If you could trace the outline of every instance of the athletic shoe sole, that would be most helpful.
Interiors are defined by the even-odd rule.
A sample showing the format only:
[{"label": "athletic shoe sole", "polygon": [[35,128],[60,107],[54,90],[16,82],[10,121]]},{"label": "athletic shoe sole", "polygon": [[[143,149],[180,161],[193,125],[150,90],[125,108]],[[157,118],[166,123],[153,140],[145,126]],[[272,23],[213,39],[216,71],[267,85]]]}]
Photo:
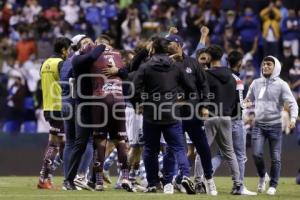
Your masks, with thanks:
[{"label": "athletic shoe sole", "polygon": [[122,188],[124,189],[128,192],[137,192],[135,188],[131,187],[130,186],[128,183],[122,183]]},{"label": "athletic shoe sole", "polygon": [[194,185],[192,181],[186,179],[182,180],[181,185],[182,183],[182,185],[185,189],[187,194],[196,194],[194,187]]},{"label": "athletic shoe sole", "polygon": [[86,184],[84,184],[80,182],[77,182],[75,179],[74,183],[77,189],[79,187],[81,189],[83,189],[91,191],[95,191],[94,188],[93,188]]}]

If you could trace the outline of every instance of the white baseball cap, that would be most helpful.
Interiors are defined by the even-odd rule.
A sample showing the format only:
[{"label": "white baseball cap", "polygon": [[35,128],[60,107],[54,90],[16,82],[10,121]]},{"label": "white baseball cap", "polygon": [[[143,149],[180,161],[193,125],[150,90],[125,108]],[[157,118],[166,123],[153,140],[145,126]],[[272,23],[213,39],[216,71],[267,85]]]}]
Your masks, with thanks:
[{"label": "white baseball cap", "polygon": [[77,34],[79,35],[75,35],[71,40],[72,42],[72,46],[77,46],[82,39],[88,37],[86,35],[82,34]]}]

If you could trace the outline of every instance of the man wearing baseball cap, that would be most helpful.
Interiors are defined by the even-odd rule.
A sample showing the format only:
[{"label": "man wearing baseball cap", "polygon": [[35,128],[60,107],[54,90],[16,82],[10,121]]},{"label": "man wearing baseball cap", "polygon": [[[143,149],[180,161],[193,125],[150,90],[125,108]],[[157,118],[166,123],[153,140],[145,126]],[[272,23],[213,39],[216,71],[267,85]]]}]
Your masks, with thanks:
[{"label": "man wearing baseball cap", "polygon": [[[60,74],[60,78],[61,82],[60,82],[62,90],[62,111],[63,117],[67,120],[64,120],[64,128],[66,136],[66,140],[65,144],[63,161],[64,165],[63,164],[64,176],[66,177],[70,163],[70,159],[71,153],[75,143],[76,134],[75,111],[74,79],[73,72],[73,68],[72,61],[75,56],[79,54],[80,44],[79,46],[80,42],[88,36],[81,34],[75,36],[71,39],[72,43],[71,46],[73,53],[69,57],[63,64]],[[93,150],[92,142],[92,138],[90,138],[89,142],[85,151],[82,157],[80,166],[77,172],[77,176],[74,180],[75,185],[80,188],[91,189],[87,185],[86,175],[89,166],[92,160]],[[62,189],[67,189],[66,187]]]},{"label": "man wearing baseball cap", "polygon": [[[180,36],[176,35],[176,28],[172,27],[170,30],[170,34],[166,36],[166,39],[170,41],[169,50],[172,58],[176,60],[176,64],[186,72],[191,84],[193,84],[197,90],[196,99],[189,99],[188,103],[192,104],[194,109],[191,110],[189,106],[182,106],[181,111],[181,117],[192,116],[192,119],[186,120],[182,120],[183,133],[187,132],[188,135],[196,148],[197,152],[200,156],[204,170],[205,177],[207,181],[209,195],[217,195],[216,187],[212,176],[213,174],[211,159],[211,154],[210,150],[204,130],[202,128],[204,122],[197,117],[199,112],[195,110],[196,104],[206,102],[208,102],[208,92],[209,92],[207,80],[205,73],[203,69],[200,65],[195,59],[188,56],[183,53],[183,40]],[[173,152],[167,150],[166,159],[171,160],[174,156]],[[207,112],[206,108],[202,106],[201,109],[201,114]],[[179,183],[181,177],[177,177],[175,181]],[[190,94],[189,96],[195,96]]]}]

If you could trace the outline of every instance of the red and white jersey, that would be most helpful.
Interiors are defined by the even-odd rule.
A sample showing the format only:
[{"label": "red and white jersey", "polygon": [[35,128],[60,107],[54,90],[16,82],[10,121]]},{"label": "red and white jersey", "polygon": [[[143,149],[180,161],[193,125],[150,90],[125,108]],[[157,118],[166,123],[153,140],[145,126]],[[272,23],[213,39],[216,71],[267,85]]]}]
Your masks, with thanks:
[{"label": "red and white jersey", "polygon": [[112,67],[108,65],[113,65],[117,67],[117,68],[121,68],[125,66],[124,65],[120,52],[114,49],[108,49],[103,52],[103,53],[94,63],[91,69],[91,73],[96,75],[100,75],[102,76],[92,77],[93,91],[93,95],[98,96],[114,93],[119,95],[123,95],[122,86],[122,79],[117,76],[106,77],[103,73],[102,71],[107,68]]}]

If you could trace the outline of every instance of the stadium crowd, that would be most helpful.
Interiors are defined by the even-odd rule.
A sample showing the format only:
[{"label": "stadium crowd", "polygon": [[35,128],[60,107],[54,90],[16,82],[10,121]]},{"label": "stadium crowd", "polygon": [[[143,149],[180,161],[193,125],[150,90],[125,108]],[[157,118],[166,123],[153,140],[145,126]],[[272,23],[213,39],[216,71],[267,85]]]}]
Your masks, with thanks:
[{"label": "stadium crowd", "polygon": [[[299,52],[300,13],[298,6],[285,1],[291,7],[287,7],[279,0],[273,2],[271,7],[268,1],[236,1],[232,0],[220,1],[187,1],[183,0],[177,1],[168,0],[164,1],[122,1],[109,0],[105,1],[89,0],[50,1],[24,0],[5,0],[0,2],[0,47],[1,96],[0,104],[2,112],[0,124],[4,132],[20,132],[28,133],[45,132],[47,125],[43,120],[40,110],[41,106],[40,83],[39,69],[43,60],[53,54],[52,45],[54,37],[61,35],[71,37],[79,33],[84,33],[94,39],[103,32],[113,38],[116,47],[120,49],[133,50],[139,42],[143,41],[153,34],[166,35],[170,26],[176,26],[185,43],[184,48],[188,54],[193,52],[200,38],[200,27],[205,24],[210,30],[210,34],[206,44],[219,44],[224,47],[225,56],[233,49],[240,49],[244,54],[243,68],[240,76],[245,82],[247,88],[253,79],[259,76],[260,62],[263,56],[271,54],[280,58],[283,68],[281,76],[284,80],[288,81],[298,101],[300,97],[299,67],[300,63]],[[273,32],[269,31],[271,26]]]},{"label": "stadium crowd", "polygon": [[[244,186],[245,142],[237,133],[243,132],[244,127],[252,135],[253,154],[259,177],[258,192],[264,192],[269,178],[264,165],[262,154],[264,141],[269,139],[272,159],[271,179],[268,194],[275,195],[280,173],[281,136],[275,134],[283,132],[289,134],[293,131],[299,134],[300,128],[297,104],[300,100],[300,8],[298,4],[279,0],[272,1],[198,0],[163,0],[159,1],[121,0],[52,0],[7,0],[0,3],[0,87],[1,91],[0,102],[1,111],[0,126],[3,133],[27,133],[50,132],[49,141],[42,166],[38,188],[51,190],[53,171],[64,162],[64,179],[63,190],[76,190],[80,188],[102,191],[104,181],[109,182],[108,170],[111,162],[118,157],[120,175],[117,186],[134,193],[139,188],[135,178],[139,172],[142,180],[146,182],[143,192],[155,192],[159,187],[158,183],[162,182],[164,193],[173,194],[174,186],[182,192],[193,194],[197,192],[217,195],[217,189],[213,179],[213,174],[223,160],[228,161],[233,182],[232,195],[256,195]],[[133,109],[134,104],[144,100],[156,104],[152,97],[146,100],[138,96],[146,92],[151,93],[162,87],[161,93],[171,91],[175,88],[181,88],[186,93],[204,94],[195,101],[208,102],[207,90],[217,94],[211,102],[224,103],[223,114],[203,121],[195,118],[178,122],[171,114],[164,115],[161,124],[156,121],[147,106]],[[60,118],[61,113],[69,113],[63,105],[67,102],[72,108],[80,107],[81,103],[90,103],[87,99],[82,98],[82,94],[100,96],[109,93],[116,93],[122,96],[126,89],[118,84],[102,82],[95,78],[91,83],[79,79],[82,74],[99,73],[99,69],[104,70],[103,74],[116,82],[129,79],[135,87],[134,98],[119,109],[126,111],[126,122],[112,117],[104,128],[90,130],[76,121],[78,116],[82,122],[101,123],[103,110],[83,108],[73,121],[65,120],[64,124],[58,122],[55,117]],[[129,127],[127,117],[142,114],[143,119],[132,129],[137,132],[142,131],[144,141],[143,160],[140,161],[141,150],[129,141],[129,158],[125,133]],[[57,84],[58,81],[70,81],[69,77],[73,79],[80,95],[60,102],[48,94],[54,82],[54,94],[64,96],[65,86]],[[193,164],[194,147],[198,153],[195,159],[195,188],[190,178],[188,157]],[[187,156],[181,135],[182,130],[187,133],[193,145]],[[103,103],[111,109],[118,100],[113,95],[95,102]],[[236,105],[234,110],[229,104],[239,102],[242,108],[248,111],[244,116],[244,122],[239,119],[230,119],[240,115],[240,111]],[[212,159],[209,147],[215,139],[219,147],[219,154]],[[269,114],[258,100],[277,102],[275,108],[271,106]],[[276,81],[277,86],[269,90],[262,82],[266,80]],[[177,98],[171,97],[171,102],[175,103],[182,98],[194,105],[194,98],[186,99],[178,94]],[[203,106],[200,114],[206,118],[213,108]],[[93,165],[90,182],[87,182],[88,167],[92,161]],[[107,155],[107,136],[111,140],[112,146]],[[163,157],[159,150],[161,143],[166,144]],[[180,108],[181,116],[191,111],[186,108]],[[61,136],[63,128],[67,136],[66,144]],[[167,102],[168,98],[162,97],[158,104]],[[281,108],[282,101],[286,103],[283,110],[278,109],[277,104]],[[189,78],[182,74],[180,68],[184,69]],[[159,141],[162,131],[165,141]],[[176,68],[169,62],[176,62]],[[148,70],[155,65],[155,71]],[[70,46],[73,52],[68,55]],[[157,176],[162,172],[161,179]],[[280,116],[280,122],[276,121]]]}]

